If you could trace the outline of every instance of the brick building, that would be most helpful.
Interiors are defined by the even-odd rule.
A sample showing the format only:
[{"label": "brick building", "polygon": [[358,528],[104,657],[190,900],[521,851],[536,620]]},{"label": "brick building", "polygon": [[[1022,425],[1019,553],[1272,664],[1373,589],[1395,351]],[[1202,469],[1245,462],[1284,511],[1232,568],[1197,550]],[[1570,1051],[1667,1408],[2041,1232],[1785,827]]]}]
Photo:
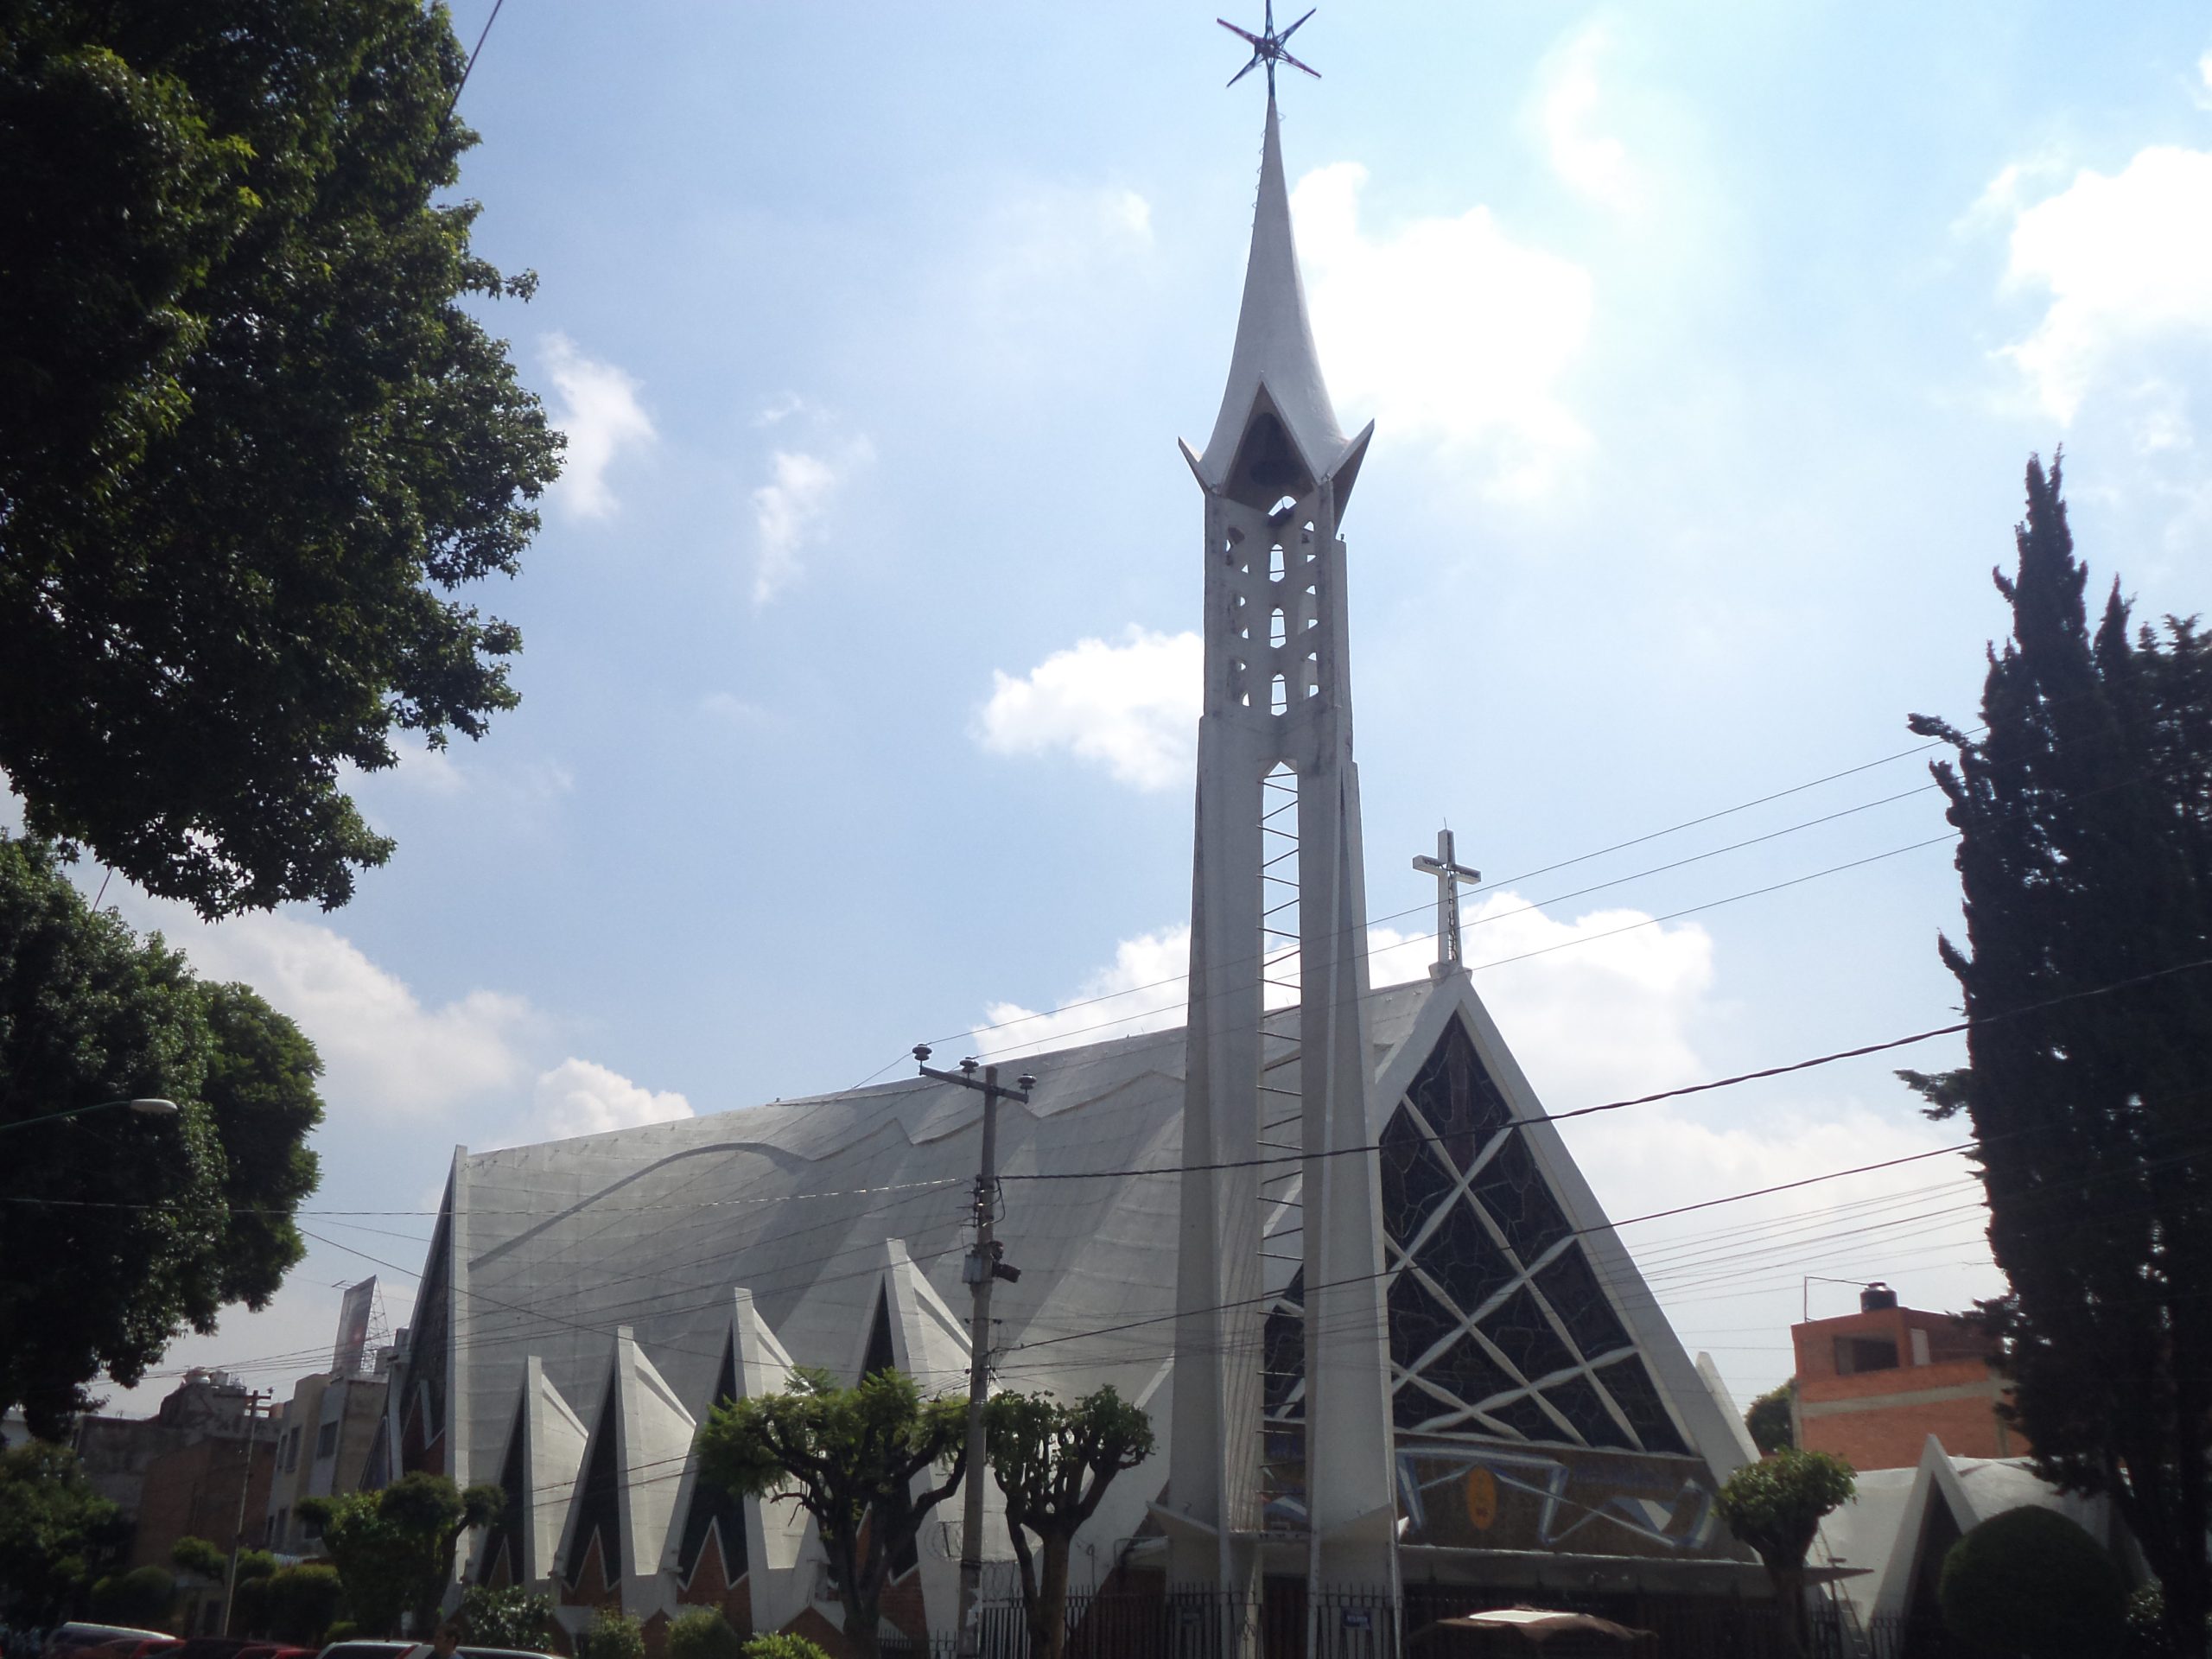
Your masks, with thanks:
[{"label": "brick building", "polygon": [[1931,1433],[1954,1458],[2005,1459],[2025,1456],[2028,1444],[1996,1411],[2007,1391],[1993,1367],[1990,1343],[1954,1315],[1903,1308],[1889,1287],[1877,1282],[1862,1290],[1859,1313],[1793,1325],[1796,1385],[1792,1414],[1798,1446],[1840,1456],[1861,1471],[1915,1466]]}]

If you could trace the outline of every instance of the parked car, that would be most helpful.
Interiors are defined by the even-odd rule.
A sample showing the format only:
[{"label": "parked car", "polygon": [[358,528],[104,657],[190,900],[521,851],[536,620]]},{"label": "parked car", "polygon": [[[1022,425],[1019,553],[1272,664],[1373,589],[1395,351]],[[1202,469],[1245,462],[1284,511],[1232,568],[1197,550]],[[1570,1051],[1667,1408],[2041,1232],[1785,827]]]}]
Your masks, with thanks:
[{"label": "parked car", "polygon": [[73,1621],[58,1626],[49,1634],[41,1659],[64,1659],[84,1649],[125,1638],[175,1640],[163,1633],[140,1629]]},{"label": "parked car", "polygon": [[407,1655],[428,1651],[426,1644],[395,1640],[350,1640],[329,1644],[321,1649],[318,1659],[404,1659]]},{"label": "parked car", "polygon": [[246,1638],[214,1636],[188,1637],[171,1659],[236,1659],[238,1654],[250,1646],[259,1645]]},{"label": "parked car", "polygon": [[232,1659],[317,1659],[318,1649],[308,1647],[264,1643],[251,1644],[239,1649]]},{"label": "parked car", "polygon": [[170,1636],[156,1634],[149,1636],[135,1635],[71,1649],[73,1659],[151,1659],[152,1656],[175,1653],[184,1646],[182,1639]]}]

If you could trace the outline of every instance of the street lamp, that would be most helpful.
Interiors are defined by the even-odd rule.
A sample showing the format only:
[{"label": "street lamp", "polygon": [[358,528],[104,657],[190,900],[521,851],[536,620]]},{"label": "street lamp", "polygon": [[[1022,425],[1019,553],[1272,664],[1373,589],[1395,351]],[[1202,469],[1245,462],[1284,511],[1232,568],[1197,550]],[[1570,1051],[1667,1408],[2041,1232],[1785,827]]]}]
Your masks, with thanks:
[{"label": "street lamp", "polygon": [[181,1109],[175,1101],[163,1097],[128,1097],[106,1101],[58,1113],[52,1113],[0,1124],[0,1133],[38,1124],[76,1117],[90,1112],[112,1108],[124,1108],[144,1116],[167,1117],[179,1116]]}]

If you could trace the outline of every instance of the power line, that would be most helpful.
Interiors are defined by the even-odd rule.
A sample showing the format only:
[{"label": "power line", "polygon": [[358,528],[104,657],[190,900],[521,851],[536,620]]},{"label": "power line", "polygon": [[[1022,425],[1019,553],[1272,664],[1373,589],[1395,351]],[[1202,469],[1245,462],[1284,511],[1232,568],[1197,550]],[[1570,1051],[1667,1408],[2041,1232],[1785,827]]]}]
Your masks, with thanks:
[{"label": "power line", "polygon": [[466,60],[462,74],[456,84],[441,125],[450,122],[456,108],[459,99],[467,84],[490,32],[504,4],[504,0],[494,0],[494,3],[477,41]]}]

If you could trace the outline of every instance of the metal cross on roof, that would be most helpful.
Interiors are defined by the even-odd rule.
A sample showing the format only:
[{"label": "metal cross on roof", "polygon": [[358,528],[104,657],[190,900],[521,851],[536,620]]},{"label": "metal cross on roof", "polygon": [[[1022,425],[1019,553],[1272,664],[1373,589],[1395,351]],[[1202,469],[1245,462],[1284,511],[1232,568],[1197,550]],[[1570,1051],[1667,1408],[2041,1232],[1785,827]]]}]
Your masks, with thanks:
[{"label": "metal cross on roof", "polygon": [[1277,62],[1287,63],[1319,79],[1320,73],[1287,52],[1286,42],[1314,13],[1312,9],[1278,35],[1272,20],[1272,0],[1266,0],[1263,31],[1256,35],[1218,17],[1217,22],[1252,46],[1252,57],[1227,84],[1232,86],[1255,67],[1264,65],[1271,101],[1274,92],[1274,72]]},{"label": "metal cross on roof", "polygon": [[1460,969],[1462,962],[1458,887],[1462,881],[1479,882],[1480,871],[1456,863],[1453,834],[1447,827],[1439,831],[1436,857],[1417,856],[1412,861],[1414,869],[1433,875],[1438,882],[1437,923],[1438,959],[1430,970],[1433,978],[1440,980]]}]

